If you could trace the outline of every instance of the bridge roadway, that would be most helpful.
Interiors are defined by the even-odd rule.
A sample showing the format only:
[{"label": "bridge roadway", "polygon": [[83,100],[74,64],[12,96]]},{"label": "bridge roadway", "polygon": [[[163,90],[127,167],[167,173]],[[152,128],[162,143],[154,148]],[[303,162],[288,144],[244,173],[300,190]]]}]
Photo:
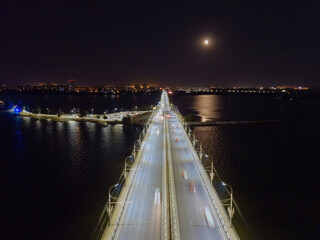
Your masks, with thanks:
[{"label": "bridge roadway", "polygon": [[[176,195],[176,203],[178,215],[178,228],[180,239],[186,240],[203,239],[211,240],[228,239],[211,199],[210,194],[205,187],[205,181],[201,175],[201,170],[198,162],[199,160],[195,151],[175,112],[171,111],[169,100],[166,92],[163,92],[161,100],[161,108],[156,112],[146,136],[142,144],[140,154],[140,159],[135,168],[131,170],[131,174],[136,170],[136,174],[132,177],[132,186],[128,193],[127,202],[121,204],[121,194],[118,205],[125,204],[124,209],[118,221],[111,219],[111,224],[107,229],[104,235],[103,239],[161,239],[161,231],[162,217],[161,207],[163,207],[162,179],[163,163],[169,159],[172,165]],[[238,239],[232,229],[230,232],[231,239]],[[228,222],[225,214],[223,217],[226,223]],[[221,214],[224,208],[219,205]],[[211,218],[211,223],[208,217],[208,211]],[[159,198],[158,190],[160,190],[161,197]],[[168,150],[172,154],[167,154]]]},{"label": "bridge roadway", "polygon": [[104,235],[103,239],[110,239],[115,226],[118,225],[116,229],[114,239],[160,239],[161,235],[161,203],[162,167],[165,153],[164,148],[164,122],[159,110],[158,110],[155,115],[145,138],[142,144],[139,159],[139,163],[131,169],[131,173],[137,171],[133,179],[132,185],[126,203],[121,202],[116,205],[125,204],[125,207],[119,222],[117,223],[115,219],[111,221],[111,227],[109,227]]},{"label": "bridge roadway", "polygon": [[[189,138],[186,134],[181,123],[177,118],[177,115],[171,110],[166,113],[170,116],[168,121],[172,161],[173,161],[173,168],[175,179],[176,198],[177,202],[180,234],[180,238],[185,240],[204,239],[208,240],[221,239],[227,239],[217,215],[213,207],[209,196],[206,190],[198,168],[195,161],[199,161],[195,155],[194,149],[190,142]],[[212,217],[213,223],[208,223],[205,213],[205,207],[209,210]]]}]

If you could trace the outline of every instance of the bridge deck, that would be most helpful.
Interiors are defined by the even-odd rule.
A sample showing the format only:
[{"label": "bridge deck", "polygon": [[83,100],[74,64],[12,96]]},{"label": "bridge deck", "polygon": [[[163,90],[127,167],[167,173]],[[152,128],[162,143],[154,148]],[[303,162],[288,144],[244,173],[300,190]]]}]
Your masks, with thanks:
[{"label": "bridge deck", "polygon": [[[166,92],[164,93],[161,100],[161,109],[156,112],[146,136],[143,142],[135,164],[130,173],[131,180],[125,188],[116,205],[116,208],[111,219],[111,225],[107,228],[103,239],[161,239],[162,219],[163,196],[162,189],[162,173],[164,164],[172,164],[175,191],[176,195],[175,198],[178,213],[177,217],[179,236],[182,239],[239,239],[232,228],[226,232],[228,220],[220,201],[212,188],[208,186],[206,176],[203,168],[199,162],[198,156],[175,112],[171,110]],[[119,204],[125,204],[121,215]],[[120,202],[126,199],[125,203]]]}]

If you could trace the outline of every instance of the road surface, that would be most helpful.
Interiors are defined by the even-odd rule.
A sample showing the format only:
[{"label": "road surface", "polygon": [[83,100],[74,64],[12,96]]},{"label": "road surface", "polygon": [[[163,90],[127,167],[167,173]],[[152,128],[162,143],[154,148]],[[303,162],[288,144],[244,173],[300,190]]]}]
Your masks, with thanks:
[{"label": "road surface", "polygon": [[[175,198],[167,198],[174,202],[176,215],[172,213],[172,207],[170,207],[170,217],[176,216],[175,221],[177,227],[175,228],[171,225],[171,229],[177,229],[177,238],[185,240],[205,239],[208,240],[225,240],[229,239],[226,233],[227,229],[221,222],[227,222],[227,218],[223,211],[223,207],[217,197],[213,200],[213,189],[210,187],[206,187],[203,169],[199,162],[197,154],[175,112],[172,111],[166,92],[163,92],[160,104],[160,109],[156,111],[155,115],[145,137],[141,147],[140,156],[137,161],[136,169],[132,169],[136,174],[131,176],[132,182],[127,191],[122,191],[128,193],[127,202],[118,204],[125,204],[122,214],[116,212],[113,214],[119,216],[117,221],[111,221],[111,225],[107,230],[107,234],[104,235],[104,239],[110,239],[112,235],[116,239],[134,239],[138,240],[149,239],[159,239],[163,238],[163,233],[161,233],[164,216],[162,216],[164,208],[163,189],[163,185],[174,186],[175,191],[168,193]],[[232,230],[231,239],[237,239],[235,232]],[[217,213],[215,208],[219,209],[223,216]],[[170,174],[169,182],[164,181]],[[213,201],[220,205],[214,207]],[[225,221],[220,221],[218,215]],[[169,165],[169,170],[165,167]]]},{"label": "road surface", "polygon": [[130,171],[138,171],[134,178],[132,187],[129,193],[128,202],[126,204],[115,237],[115,239],[135,239],[139,240],[148,239],[161,239],[161,207],[162,203],[161,199],[162,179],[162,168],[164,157],[164,142],[163,118],[159,110],[158,110],[151,124],[143,145],[138,169],[134,169]]},{"label": "road surface", "polygon": [[190,144],[188,137],[185,132],[175,113],[171,110],[166,112],[169,129],[169,135],[175,182],[175,187],[179,222],[180,238],[185,240],[204,239],[208,240],[219,239],[227,239],[217,215],[211,203],[210,198],[204,186],[204,183],[195,162],[199,160],[194,157],[194,148]]}]

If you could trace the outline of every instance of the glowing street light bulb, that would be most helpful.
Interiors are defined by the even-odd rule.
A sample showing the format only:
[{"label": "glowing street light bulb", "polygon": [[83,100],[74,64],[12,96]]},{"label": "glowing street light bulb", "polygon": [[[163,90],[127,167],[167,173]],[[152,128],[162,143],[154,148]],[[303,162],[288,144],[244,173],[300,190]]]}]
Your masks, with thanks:
[{"label": "glowing street light bulb", "polygon": [[209,44],[209,40],[207,38],[205,41],[204,39],[204,44],[207,45]]}]

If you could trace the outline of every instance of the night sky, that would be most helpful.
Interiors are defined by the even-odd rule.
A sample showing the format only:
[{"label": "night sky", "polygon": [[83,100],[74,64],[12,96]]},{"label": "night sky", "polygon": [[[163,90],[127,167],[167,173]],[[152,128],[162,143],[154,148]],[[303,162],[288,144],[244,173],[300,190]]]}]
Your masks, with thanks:
[{"label": "night sky", "polygon": [[[0,47],[0,84],[31,84],[36,81],[45,82],[66,83],[68,78],[74,77],[78,84],[90,84],[94,85],[111,84],[121,85],[139,83],[177,86],[196,85],[235,86],[270,86],[289,85],[320,86],[320,1],[280,1],[187,1],[129,1],[104,1],[98,4],[81,1],[17,1],[11,0],[0,2],[0,24],[1,28]],[[209,46],[203,46],[202,41],[207,38],[210,42]]]}]

